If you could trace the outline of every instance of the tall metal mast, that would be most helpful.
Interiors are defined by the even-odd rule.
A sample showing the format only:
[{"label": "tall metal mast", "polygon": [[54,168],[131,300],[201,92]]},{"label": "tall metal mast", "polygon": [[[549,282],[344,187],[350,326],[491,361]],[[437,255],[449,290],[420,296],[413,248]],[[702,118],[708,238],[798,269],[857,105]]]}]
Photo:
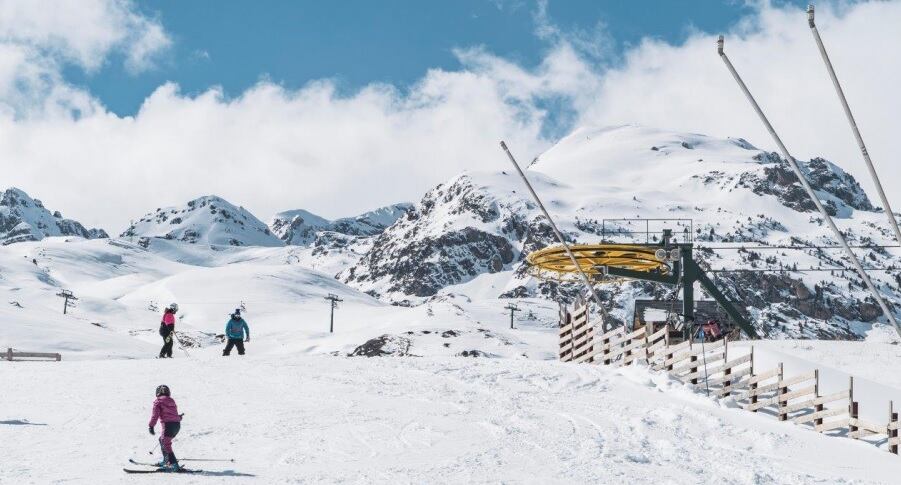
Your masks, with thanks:
[{"label": "tall metal mast", "polygon": [[884,209],[895,234],[896,241],[901,245],[901,230],[899,226],[875,169],[843,91],[814,21],[814,5],[809,5],[807,9],[809,26],[838,96],[869,172],[878,192]]},{"label": "tall metal mast", "polygon": [[717,44],[717,50],[719,55],[756,112],[796,175],[799,181],[842,246],[853,265],[890,322],[894,325],[897,332],[901,337],[901,327],[864,269],[857,257],[853,252],[843,235],[825,208],[798,165],[796,160],[792,157],[751,93],[724,52],[724,37],[720,34]]},{"label": "tall metal mast", "polygon": [[581,276],[584,284],[597,304],[602,314],[602,330],[607,333],[609,325],[606,310],[599,296],[596,292],[589,278],[578,263],[570,248],[569,244],[565,240],[535,191],[504,141],[500,141],[500,146],[504,150],[528,189],[537,204],[545,216],[549,223],[558,240],[564,248],[566,253],[570,260]]}]

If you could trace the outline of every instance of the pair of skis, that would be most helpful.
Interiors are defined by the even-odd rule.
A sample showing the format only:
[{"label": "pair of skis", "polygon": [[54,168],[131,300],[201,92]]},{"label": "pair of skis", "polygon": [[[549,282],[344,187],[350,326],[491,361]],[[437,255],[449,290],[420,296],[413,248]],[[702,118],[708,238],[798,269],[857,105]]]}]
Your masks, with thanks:
[{"label": "pair of skis", "polygon": [[158,464],[154,463],[139,462],[133,459],[129,459],[129,462],[134,465],[152,467],[147,469],[137,469],[123,468],[123,472],[130,474],[139,474],[162,473],[179,473],[196,474],[203,473],[203,470],[190,469],[180,468],[176,470],[164,467],[160,467]]},{"label": "pair of skis", "polygon": [[[153,467],[152,469],[135,469],[123,468],[123,471],[130,474],[166,473],[176,473],[199,474],[205,473],[203,470],[195,469],[189,469],[181,468],[177,470],[172,470],[167,468],[161,467],[156,463],[139,462],[133,459],[129,459],[129,462],[134,465]],[[234,459],[224,459],[220,460],[208,459],[182,459],[182,461],[203,461],[234,462]]]}]

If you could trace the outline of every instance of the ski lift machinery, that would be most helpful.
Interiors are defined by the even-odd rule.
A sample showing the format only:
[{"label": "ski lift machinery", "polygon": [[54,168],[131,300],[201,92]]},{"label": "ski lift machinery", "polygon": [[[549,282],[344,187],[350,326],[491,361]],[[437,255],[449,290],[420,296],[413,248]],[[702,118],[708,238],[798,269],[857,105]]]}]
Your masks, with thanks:
[{"label": "ski lift machinery", "polygon": [[683,305],[682,312],[686,332],[692,329],[695,314],[694,293],[695,282],[699,283],[730,317],[748,338],[758,338],[755,329],[698,264],[694,258],[693,242],[674,242],[671,229],[664,229],[660,240],[656,242],[622,244],[612,243],[572,245],[566,242],[506,144],[502,141],[501,146],[551,226],[560,245],[548,247],[528,254],[526,260],[532,274],[553,273],[561,275],[576,274],[580,276],[587,290],[601,310],[603,330],[607,331],[610,327],[603,303],[594,288],[592,280],[611,276],[659,283],[681,288]]}]

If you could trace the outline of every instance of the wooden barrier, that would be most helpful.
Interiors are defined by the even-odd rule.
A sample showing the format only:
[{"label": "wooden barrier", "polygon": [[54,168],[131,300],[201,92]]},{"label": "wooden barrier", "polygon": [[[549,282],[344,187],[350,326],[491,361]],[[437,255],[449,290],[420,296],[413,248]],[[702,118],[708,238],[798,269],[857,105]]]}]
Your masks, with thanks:
[{"label": "wooden barrier", "polygon": [[774,369],[758,372],[755,366],[753,345],[748,354],[730,358],[728,339],[706,343],[682,342],[671,346],[669,325],[649,335],[646,326],[629,332],[622,326],[597,336],[594,324],[588,321],[588,305],[579,301],[572,309],[561,308],[559,351],[560,361],[592,362],[610,365],[615,362],[623,366],[644,360],[650,369],[667,372],[674,378],[721,398],[730,398],[752,413],[768,408],[779,420],[807,426],[819,433],[847,429],[846,436],[853,439],[884,439],[889,452],[898,455],[901,442],[899,435],[899,416],[890,401],[887,423],[863,421],[859,416],[859,403],[855,401],[853,377],[849,378],[849,389],[825,395],[820,395],[820,376],[818,370],[786,377],[782,362]]},{"label": "wooden barrier", "polygon": [[61,354],[57,353],[20,352],[15,352],[12,348],[8,348],[7,352],[4,354],[5,360],[10,361],[16,360],[16,358],[20,358],[17,360],[28,359],[51,359],[57,361],[61,361]]}]

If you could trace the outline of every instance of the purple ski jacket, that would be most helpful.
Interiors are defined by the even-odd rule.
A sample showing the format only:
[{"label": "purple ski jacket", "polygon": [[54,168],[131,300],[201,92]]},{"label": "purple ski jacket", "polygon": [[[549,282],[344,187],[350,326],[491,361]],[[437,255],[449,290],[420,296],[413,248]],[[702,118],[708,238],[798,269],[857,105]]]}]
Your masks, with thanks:
[{"label": "purple ski jacket", "polygon": [[151,419],[149,425],[151,428],[155,426],[158,420],[164,423],[181,421],[181,416],[179,415],[175,401],[170,396],[159,396],[154,400]]}]

